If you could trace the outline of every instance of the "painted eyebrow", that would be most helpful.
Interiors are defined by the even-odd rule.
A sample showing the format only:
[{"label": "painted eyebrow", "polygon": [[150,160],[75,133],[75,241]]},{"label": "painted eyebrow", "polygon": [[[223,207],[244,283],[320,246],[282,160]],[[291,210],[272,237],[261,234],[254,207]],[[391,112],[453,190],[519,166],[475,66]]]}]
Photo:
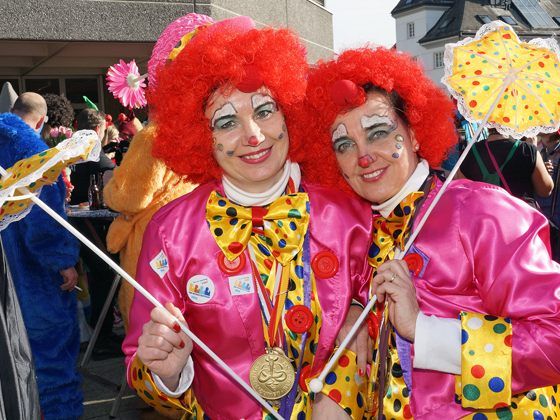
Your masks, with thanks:
[{"label": "painted eyebrow", "polygon": [[262,95],[264,94],[257,93],[251,97],[251,101],[253,109],[256,109],[261,106],[268,103],[272,103],[276,106],[276,101],[269,95],[268,94]]},{"label": "painted eyebrow", "polygon": [[333,132],[332,135],[332,139],[331,139],[333,143],[337,140],[344,137],[348,136],[348,132],[346,127],[344,123],[340,123],[337,127]]},{"label": "painted eyebrow", "polygon": [[237,114],[237,112],[235,108],[231,102],[227,102],[220,108],[215,111],[212,117],[211,122],[211,127],[214,128],[217,120],[223,117]]},{"label": "painted eyebrow", "polygon": [[372,115],[370,116],[362,116],[360,120],[361,126],[365,129],[374,126],[382,125],[395,126],[396,124],[390,117],[377,115]]}]

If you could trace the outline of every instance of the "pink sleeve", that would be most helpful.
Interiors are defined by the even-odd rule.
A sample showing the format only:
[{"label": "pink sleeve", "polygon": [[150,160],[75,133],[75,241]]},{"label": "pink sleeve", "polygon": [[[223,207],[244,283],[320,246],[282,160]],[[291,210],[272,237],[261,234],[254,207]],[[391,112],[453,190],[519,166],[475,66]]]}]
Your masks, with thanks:
[{"label": "pink sleeve", "polygon": [[[176,284],[172,270],[172,264],[168,250],[167,245],[162,227],[154,221],[148,224],[144,235],[141,252],[138,260],[136,280],[162,304],[170,302],[182,310],[182,301],[180,293],[172,284]],[[123,350],[127,367],[129,366],[136,352],[139,337],[142,333],[142,328],[150,319],[150,312],[154,307],[141,293],[135,292],[130,312],[128,332],[123,343]],[[154,260],[155,269],[149,264]]]},{"label": "pink sleeve", "polygon": [[474,189],[463,202],[459,225],[462,244],[473,268],[474,282],[488,315],[511,318],[513,327],[512,342],[512,390],[514,394],[531,389],[560,383],[560,284],[560,266],[551,259],[548,221],[540,213],[497,187],[488,186]]}]

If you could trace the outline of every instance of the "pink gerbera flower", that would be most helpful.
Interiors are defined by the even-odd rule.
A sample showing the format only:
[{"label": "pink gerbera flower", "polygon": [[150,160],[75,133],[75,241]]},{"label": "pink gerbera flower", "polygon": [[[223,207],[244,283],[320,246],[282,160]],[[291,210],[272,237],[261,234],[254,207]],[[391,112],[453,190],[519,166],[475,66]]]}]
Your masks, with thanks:
[{"label": "pink gerbera flower", "polygon": [[118,64],[111,66],[107,73],[107,83],[109,91],[113,94],[115,98],[119,100],[122,105],[131,109],[144,107],[147,103],[145,95],[145,91],[146,85],[145,81],[146,75],[140,75],[134,59],[128,63],[121,59]]}]

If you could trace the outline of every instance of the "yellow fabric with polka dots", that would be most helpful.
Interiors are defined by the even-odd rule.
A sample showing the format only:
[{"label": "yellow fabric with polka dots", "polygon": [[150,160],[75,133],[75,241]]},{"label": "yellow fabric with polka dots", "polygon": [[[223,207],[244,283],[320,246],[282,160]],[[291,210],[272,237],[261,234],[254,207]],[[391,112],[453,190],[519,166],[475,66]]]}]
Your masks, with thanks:
[{"label": "yellow fabric with polka dots", "polygon": [[468,408],[484,409],[493,407],[497,404],[503,404],[509,406],[511,402],[511,381],[512,351],[511,347],[512,333],[511,321],[507,318],[492,317],[474,313],[461,312],[460,316],[462,329],[461,366],[462,366],[460,395],[462,399],[462,406]]},{"label": "yellow fabric with polka dots", "polygon": [[473,408],[477,411],[463,418],[476,420],[524,418],[542,420],[549,418],[558,418],[560,414],[560,409],[558,405],[560,398],[557,386],[540,388],[516,395],[511,396],[512,354],[512,326],[511,319],[461,311],[460,317],[462,326],[462,374],[456,377],[456,399],[461,401],[462,406],[466,408]]}]

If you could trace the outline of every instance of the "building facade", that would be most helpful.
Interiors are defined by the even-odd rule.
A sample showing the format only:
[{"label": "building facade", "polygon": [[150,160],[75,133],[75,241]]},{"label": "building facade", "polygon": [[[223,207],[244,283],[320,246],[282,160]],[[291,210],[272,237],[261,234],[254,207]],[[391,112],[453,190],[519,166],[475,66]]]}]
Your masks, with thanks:
[{"label": "building facade", "polygon": [[154,43],[162,31],[170,22],[183,15],[192,12],[207,14],[217,20],[239,15],[247,15],[253,18],[259,26],[290,27],[300,35],[307,48],[310,63],[332,54],[333,40],[331,13],[325,9],[323,0],[148,0],[1,0],[0,6],[0,86],[5,81],[10,81],[18,93],[29,91],[64,94],[70,99],[77,110],[84,106],[82,96],[86,95],[102,109],[111,113],[119,112],[119,105],[105,88],[104,77],[108,67],[122,59],[126,61],[135,59],[142,73],[145,69]]},{"label": "building facade", "polygon": [[522,39],[529,39],[537,37],[553,37],[560,32],[560,1],[554,0],[401,0],[391,12],[396,21],[397,49],[408,53],[421,62],[431,79],[439,83],[444,73],[444,56],[445,44],[456,42],[461,39],[474,36],[481,26],[494,20],[500,20],[511,25]]}]

